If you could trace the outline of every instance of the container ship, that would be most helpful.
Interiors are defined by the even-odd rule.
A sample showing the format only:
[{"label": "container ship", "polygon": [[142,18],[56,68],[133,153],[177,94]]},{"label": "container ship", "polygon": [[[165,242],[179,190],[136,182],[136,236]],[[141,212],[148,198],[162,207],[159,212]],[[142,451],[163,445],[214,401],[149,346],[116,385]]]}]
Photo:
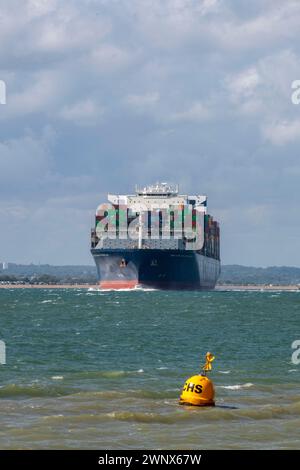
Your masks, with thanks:
[{"label": "container ship", "polygon": [[[126,289],[139,288],[201,290],[213,289],[220,274],[220,232],[219,225],[207,211],[207,197],[203,195],[190,196],[179,193],[178,185],[163,183],[135,188],[135,194],[127,195],[108,194],[108,202],[99,206],[96,212],[95,224],[91,231],[91,253],[96,263],[100,289]],[[186,230],[185,221],[189,221],[188,227],[190,231]]]}]

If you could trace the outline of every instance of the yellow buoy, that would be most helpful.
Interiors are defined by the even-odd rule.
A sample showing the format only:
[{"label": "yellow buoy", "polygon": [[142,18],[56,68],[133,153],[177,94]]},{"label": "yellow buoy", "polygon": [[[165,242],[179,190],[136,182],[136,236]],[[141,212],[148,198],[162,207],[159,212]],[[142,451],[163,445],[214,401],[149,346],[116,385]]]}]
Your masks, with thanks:
[{"label": "yellow buoy", "polygon": [[207,371],[211,371],[212,367],[211,363],[214,359],[214,357],[209,351],[206,355],[206,363],[202,368],[204,372],[201,374],[195,375],[186,380],[181,394],[179,403],[184,405],[205,406],[214,406],[215,404],[214,398],[215,394],[213,384],[211,380],[206,376]]}]

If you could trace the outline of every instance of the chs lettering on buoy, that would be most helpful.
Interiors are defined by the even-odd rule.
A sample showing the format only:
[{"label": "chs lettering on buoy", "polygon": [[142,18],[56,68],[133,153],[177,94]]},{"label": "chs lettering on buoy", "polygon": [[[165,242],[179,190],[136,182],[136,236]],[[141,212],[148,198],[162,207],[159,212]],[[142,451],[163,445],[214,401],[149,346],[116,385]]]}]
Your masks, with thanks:
[{"label": "chs lettering on buoy", "polygon": [[207,372],[212,370],[212,363],[215,358],[211,352],[207,352],[206,357],[206,362],[202,369],[203,372],[201,374],[195,375],[186,380],[181,394],[179,403],[183,405],[206,406],[214,406],[215,404],[214,398],[215,394],[213,384],[207,376]]}]

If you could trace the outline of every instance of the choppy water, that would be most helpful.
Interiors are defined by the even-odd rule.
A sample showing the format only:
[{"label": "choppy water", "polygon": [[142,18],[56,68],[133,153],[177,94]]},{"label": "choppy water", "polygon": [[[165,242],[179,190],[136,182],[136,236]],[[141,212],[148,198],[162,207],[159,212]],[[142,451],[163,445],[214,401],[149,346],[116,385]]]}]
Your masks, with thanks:
[{"label": "choppy water", "polygon": [[[7,365],[0,365],[0,448],[4,448],[161,449],[224,449],[300,448],[300,396],[299,379],[300,367],[291,363],[291,343],[300,337],[300,293],[286,292],[161,292],[157,291],[109,292],[89,292],[85,290],[8,290],[0,289],[0,338],[7,343]],[[217,407],[204,409],[178,406],[178,398],[185,379],[196,372],[208,349],[216,355],[212,376],[216,389]]]}]

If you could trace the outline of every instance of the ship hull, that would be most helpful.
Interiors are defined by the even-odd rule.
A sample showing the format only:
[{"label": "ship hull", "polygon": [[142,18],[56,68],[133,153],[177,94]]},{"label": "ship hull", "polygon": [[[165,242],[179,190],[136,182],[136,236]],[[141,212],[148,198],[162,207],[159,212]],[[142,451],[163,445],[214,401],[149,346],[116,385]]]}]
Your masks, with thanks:
[{"label": "ship hull", "polygon": [[91,250],[97,269],[100,287],[104,289],[131,289],[138,286],[140,287],[160,289],[187,290],[208,290],[214,288],[220,273],[220,261],[213,258],[207,257],[194,251],[170,250],[128,249],[129,250],[107,249],[99,249],[95,248]]}]

